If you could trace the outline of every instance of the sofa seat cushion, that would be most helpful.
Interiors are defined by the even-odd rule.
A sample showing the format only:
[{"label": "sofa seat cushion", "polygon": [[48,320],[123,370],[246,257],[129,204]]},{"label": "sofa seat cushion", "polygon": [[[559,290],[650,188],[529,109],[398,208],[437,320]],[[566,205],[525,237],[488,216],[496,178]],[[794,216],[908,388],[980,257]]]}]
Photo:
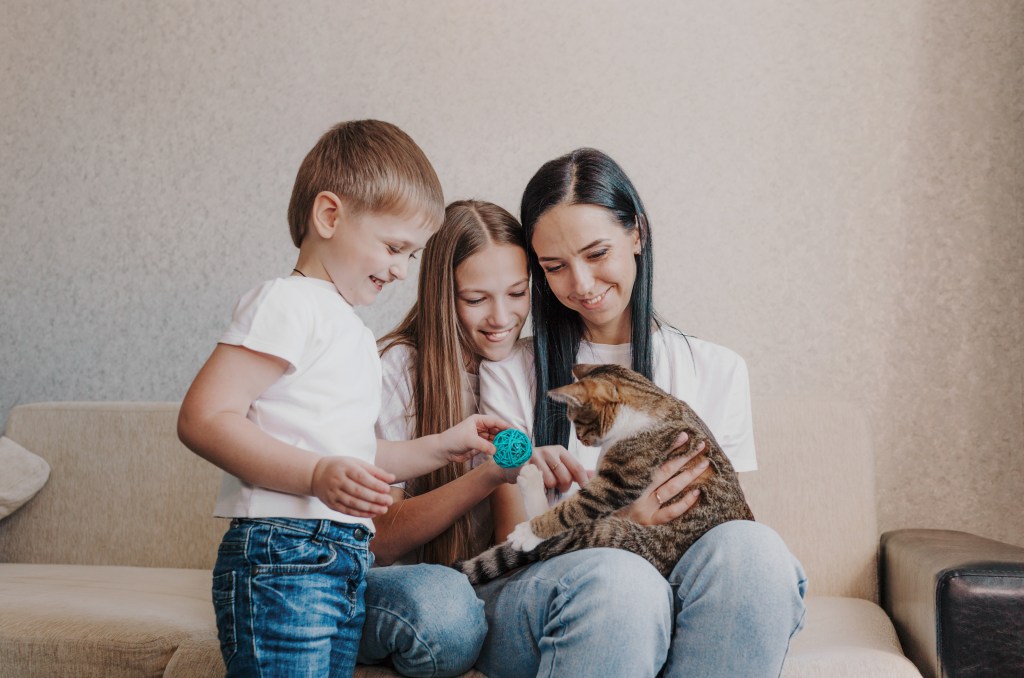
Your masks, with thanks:
[{"label": "sofa seat cushion", "polygon": [[804,627],[793,640],[782,671],[782,678],[862,678],[870,676],[881,678],[920,678],[921,674],[903,654],[893,626],[889,618],[877,604],[858,598],[810,596],[806,599],[806,614]]},{"label": "sofa seat cushion", "polygon": [[[204,570],[103,566],[0,564],[0,676],[46,675],[71,675],[83,677],[159,676],[178,665],[182,671],[168,671],[168,675],[223,676],[210,593],[210,571]],[[174,657],[181,647],[182,656]]]},{"label": "sofa seat cushion", "polygon": [[[171,676],[203,678],[223,675],[210,594],[209,570],[100,566],[19,564],[0,564],[0,677],[30,675],[72,675],[84,677]],[[794,639],[782,673],[783,678],[834,678],[874,676],[889,678],[920,678],[920,674],[902,654],[893,626],[879,606],[860,598],[808,597],[805,627]],[[383,667],[359,667],[355,675],[364,678],[398,675]]]}]

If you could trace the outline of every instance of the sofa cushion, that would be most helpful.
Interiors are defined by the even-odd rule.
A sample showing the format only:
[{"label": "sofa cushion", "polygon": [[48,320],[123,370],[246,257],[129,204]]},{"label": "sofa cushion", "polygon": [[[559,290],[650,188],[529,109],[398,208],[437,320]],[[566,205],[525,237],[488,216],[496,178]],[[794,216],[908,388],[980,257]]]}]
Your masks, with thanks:
[{"label": "sofa cushion", "polygon": [[0,437],[0,466],[3,470],[0,480],[0,520],[7,517],[27,502],[43,487],[49,476],[50,468],[47,462],[7,437]]},{"label": "sofa cushion", "polygon": [[869,676],[892,678],[920,678],[921,674],[902,653],[899,641],[890,619],[878,605],[862,599],[838,597],[811,596],[806,599],[806,614],[804,627],[793,640],[780,678],[863,678]]},{"label": "sofa cushion", "polygon": [[44,675],[72,675],[84,678],[153,675],[162,675],[180,648],[201,656],[183,659],[187,669],[178,674],[199,677],[224,675],[217,647],[215,622],[210,595],[210,572],[205,570],[123,567],[11,564],[0,565],[0,676]]}]

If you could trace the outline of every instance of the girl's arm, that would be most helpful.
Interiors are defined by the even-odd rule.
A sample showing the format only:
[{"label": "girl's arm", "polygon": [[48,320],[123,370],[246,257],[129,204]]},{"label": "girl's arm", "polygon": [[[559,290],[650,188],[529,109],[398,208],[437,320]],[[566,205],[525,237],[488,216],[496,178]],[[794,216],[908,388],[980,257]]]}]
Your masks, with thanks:
[{"label": "girl's arm", "polygon": [[504,542],[517,524],[527,521],[527,515],[518,486],[506,485],[495,490],[491,497],[491,506],[494,528],[494,539],[496,543]]},{"label": "girl's arm", "polygon": [[376,535],[370,544],[378,561],[384,565],[392,564],[396,559],[435,538],[493,492],[507,486],[507,477],[502,473],[502,469],[492,462],[488,462],[469,471],[455,480],[422,495],[407,497],[401,488],[391,488],[395,502],[385,515],[375,518]]},{"label": "girl's arm", "polygon": [[284,374],[289,364],[280,358],[235,345],[219,344],[194,380],[181,405],[178,422],[178,434],[183,443],[198,455],[245,482],[269,489],[299,495],[315,495],[332,509],[362,517],[370,517],[385,512],[391,501],[388,484],[394,478],[372,465],[349,457],[326,457],[285,443],[264,432],[246,417],[251,403]]}]

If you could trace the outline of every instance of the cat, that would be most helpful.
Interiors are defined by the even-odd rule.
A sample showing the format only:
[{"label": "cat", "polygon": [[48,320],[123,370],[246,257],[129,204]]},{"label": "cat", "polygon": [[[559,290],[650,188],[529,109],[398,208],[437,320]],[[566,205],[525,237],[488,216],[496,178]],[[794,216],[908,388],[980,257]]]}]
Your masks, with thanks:
[{"label": "cat", "polygon": [[[595,476],[579,492],[548,510],[539,469],[528,464],[521,472],[519,481],[529,515],[540,514],[516,526],[508,540],[471,559],[453,564],[475,584],[485,583],[523,565],[585,548],[610,547],[625,549],[648,559],[666,578],[689,546],[710,529],[730,520],[754,520],[733,467],[706,425],[686,403],[668,394],[640,374],[618,365],[580,365],[574,366],[575,383],[548,391],[548,396],[567,405],[567,414],[581,443],[588,446],[602,446]],[[701,492],[697,503],[680,517],[664,525],[643,526],[613,512],[634,502],[650,484],[655,471],[667,459],[687,453],[703,440],[709,467],[688,486]],[[685,447],[675,450],[669,449],[682,430],[689,435]],[[686,469],[698,463],[699,457],[687,463]]]}]

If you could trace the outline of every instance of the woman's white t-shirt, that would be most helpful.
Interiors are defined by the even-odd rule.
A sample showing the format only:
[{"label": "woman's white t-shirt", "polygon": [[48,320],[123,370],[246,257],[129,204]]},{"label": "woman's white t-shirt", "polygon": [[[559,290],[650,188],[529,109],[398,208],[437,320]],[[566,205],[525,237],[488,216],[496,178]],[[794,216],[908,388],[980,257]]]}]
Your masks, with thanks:
[{"label": "woman's white t-shirt", "polygon": [[[737,471],[751,471],[757,468],[753,434],[748,373],[745,362],[738,354],[724,347],[663,327],[654,333],[653,350],[654,381],[657,386],[688,404],[706,423]],[[512,425],[533,435],[535,392],[534,354],[531,338],[519,341],[510,356],[499,362],[482,362],[480,369],[480,412],[502,417]],[[616,364],[631,368],[631,344],[607,345],[583,341],[577,355],[576,364]],[[574,435],[570,435],[568,448],[587,469],[595,469],[600,449],[583,446]]]},{"label": "woman's white t-shirt", "polygon": [[[243,295],[235,308],[231,322],[219,343],[240,346],[285,360],[289,364],[284,374],[252,403],[246,417],[266,433],[283,442],[325,456],[350,456],[373,464],[376,452],[375,424],[380,407],[381,369],[374,337],[331,282],[295,276],[269,280]],[[326,519],[346,523],[359,523],[373,531],[373,520],[351,516],[332,510],[315,497],[288,494],[249,484],[225,472],[214,514],[223,517],[279,517],[305,519]]]}]

